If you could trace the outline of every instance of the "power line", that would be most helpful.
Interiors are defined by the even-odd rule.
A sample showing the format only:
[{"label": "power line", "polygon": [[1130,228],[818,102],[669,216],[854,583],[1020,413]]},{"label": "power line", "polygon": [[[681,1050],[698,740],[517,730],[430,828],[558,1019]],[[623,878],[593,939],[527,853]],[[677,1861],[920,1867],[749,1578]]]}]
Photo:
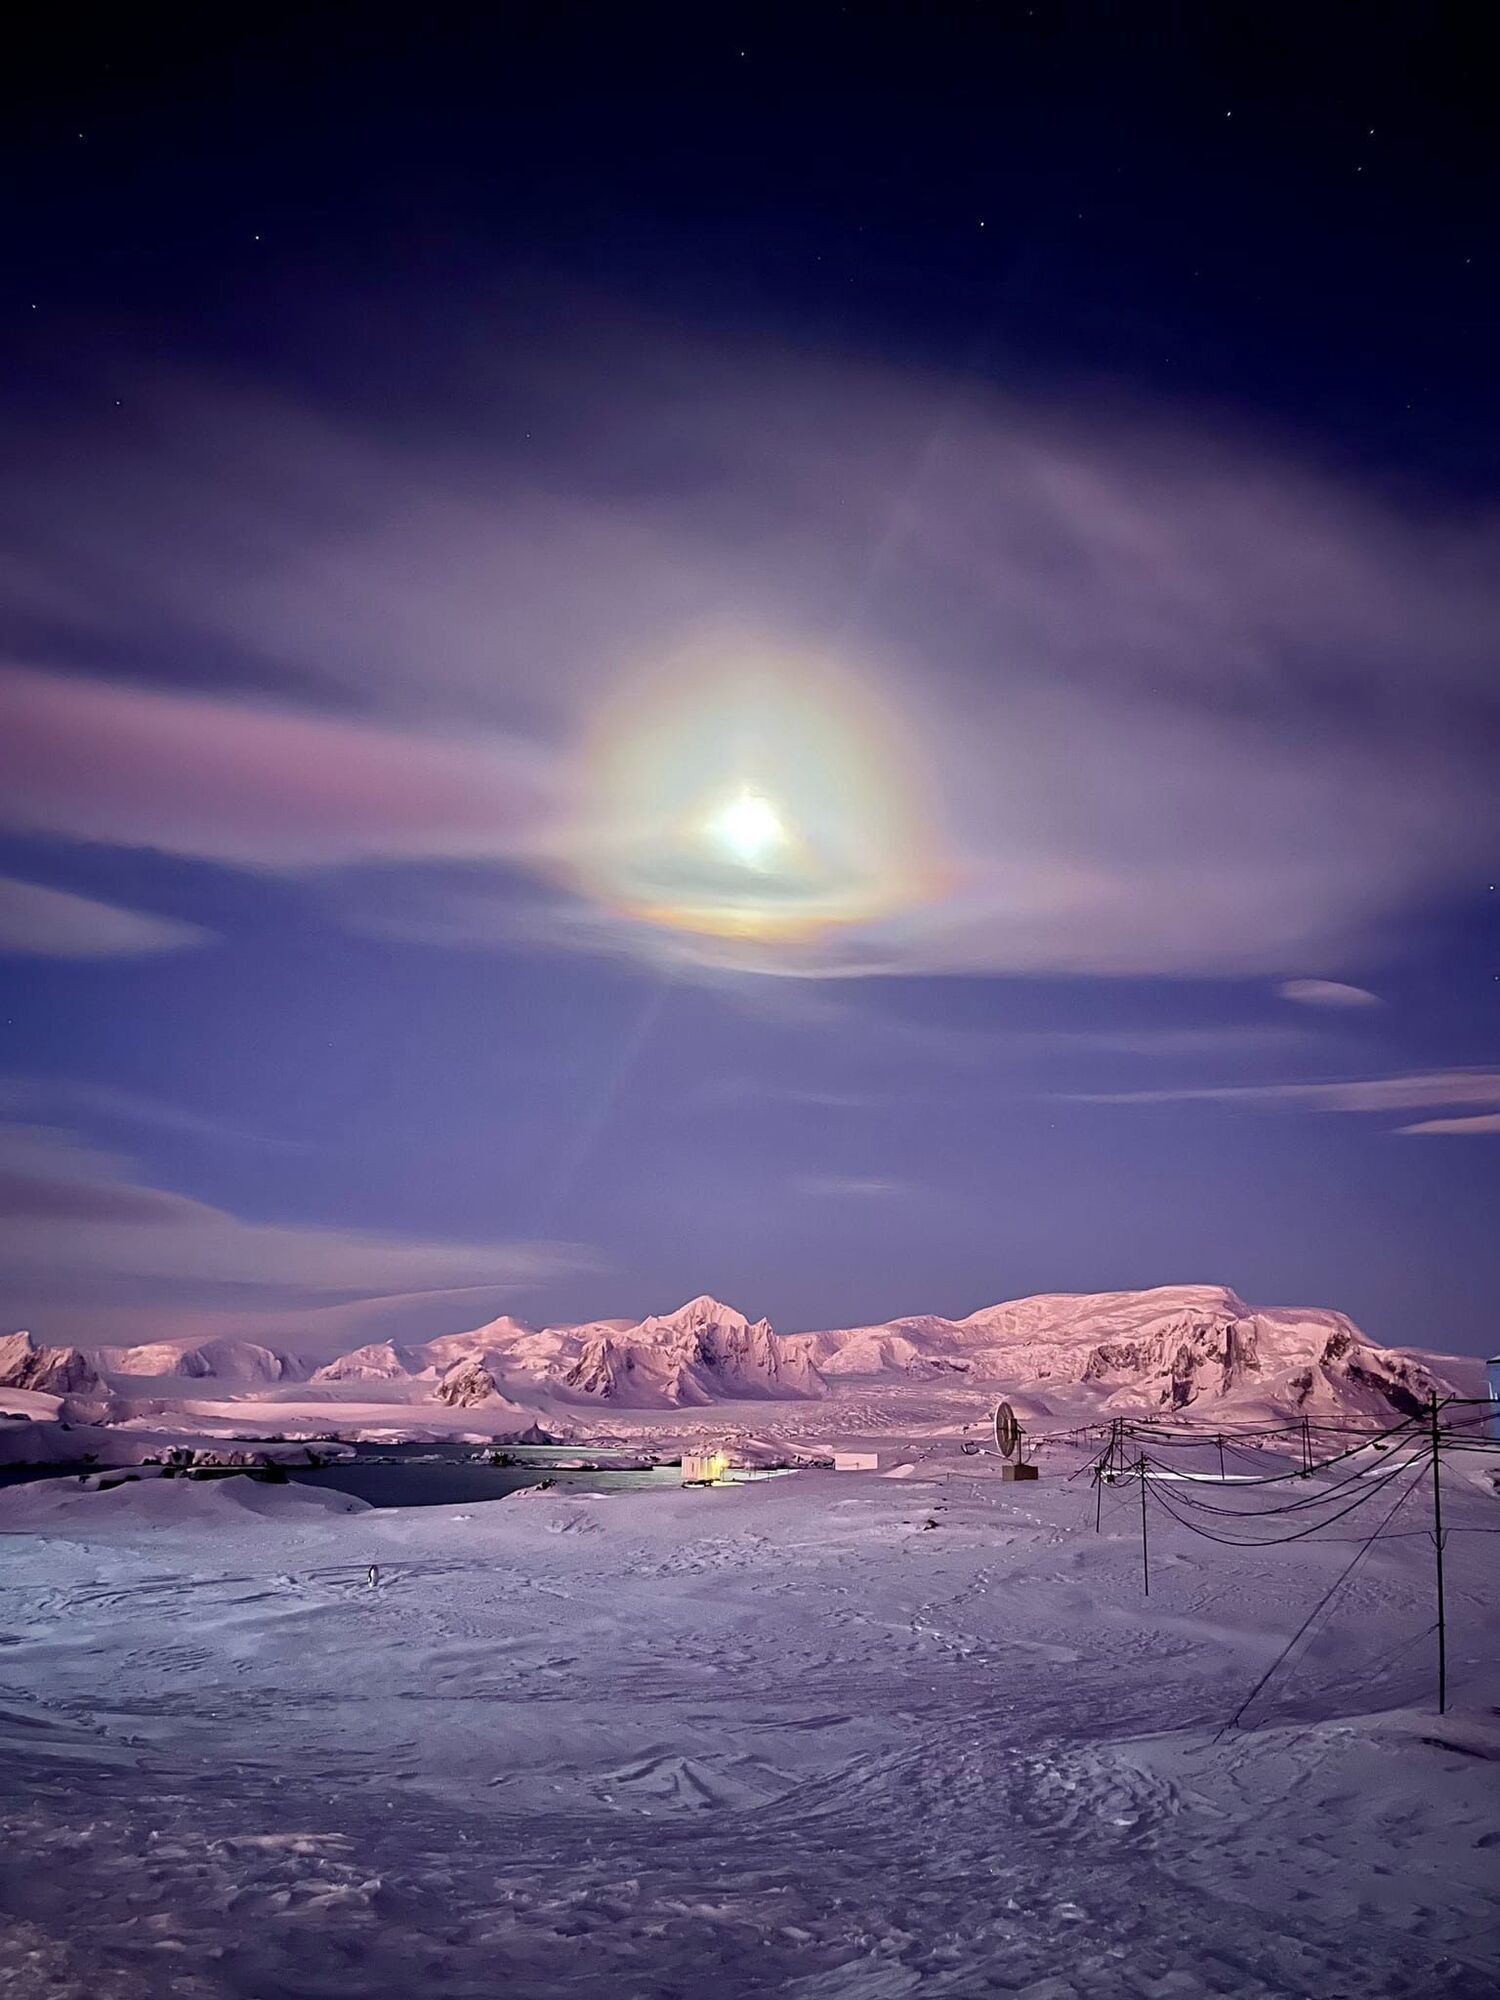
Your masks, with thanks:
[{"label": "power line", "polygon": [[1268,1536],[1231,1536],[1203,1527],[1179,1514],[1157,1488],[1152,1496],[1177,1524],[1191,1533],[1225,1546],[1238,1547],[1266,1547],[1279,1546],[1309,1538],[1346,1517],[1375,1498],[1410,1468],[1403,1466],[1380,1480],[1365,1486],[1363,1491],[1334,1513],[1284,1534]]},{"label": "power line", "polygon": [[1340,1574],[1323,1594],[1293,1635],[1214,1738],[1216,1744],[1230,1728],[1237,1726],[1243,1715],[1367,1553],[1420,1481],[1420,1472],[1401,1493],[1378,1525],[1362,1543]]}]

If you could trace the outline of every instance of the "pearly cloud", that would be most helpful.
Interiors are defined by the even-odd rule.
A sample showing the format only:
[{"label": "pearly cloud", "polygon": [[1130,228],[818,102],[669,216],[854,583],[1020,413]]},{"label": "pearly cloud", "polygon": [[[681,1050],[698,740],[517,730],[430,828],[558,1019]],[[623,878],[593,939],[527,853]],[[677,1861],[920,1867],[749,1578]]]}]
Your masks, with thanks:
[{"label": "pearly cloud", "polygon": [[533,838],[546,795],[542,761],[494,733],[465,740],[256,702],[182,694],[11,667],[0,671],[0,823],[24,831],[271,869],[334,865],[392,857],[427,859],[503,854]]},{"label": "pearly cloud", "polygon": [[[106,453],[83,496],[42,439],[27,457],[25,553],[11,582],[40,657],[92,660],[96,676],[12,675],[7,696],[22,733],[1,772],[13,824],[62,837],[159,848],[257,868],[341,868],[341,919],[446,941],[647,955],[681,964],[811,975],[992,972],[1280,976],[1288,965],[1354,966],[1409,913],[1455,893],[1499,835],[1490,749],[1500,726],[1489,653],[1500,601],[1494,521],[1399,504],[1294,450],[1265,451],[1203,420],[1033,400],[844,358],[704,345],[594,310],[588,336],[508,341],[499,375],[467,385],[463,421],[415,446],[363,425],[203,388],[156,393],[149,459]],[[826,662],[907,756],[879,780],[932,850],[929,866],[858,884],[859,921],[791,941],[673,934],[599,890],[600,828],[581,841],[580,775],[594,719],[644,669],[669,656],[738,699],[756,657]],[[240,694],[184,692],[180,663],[202,657]],[[153,687],[103,676],[114,651],[136,661],[163,654]],[[523,453],[507,416],[520,398],[536,417]],[[1333,977],[1288,996],[1332,1005]],[[457,859],[473,872],[459,887],[431,872]]]}]

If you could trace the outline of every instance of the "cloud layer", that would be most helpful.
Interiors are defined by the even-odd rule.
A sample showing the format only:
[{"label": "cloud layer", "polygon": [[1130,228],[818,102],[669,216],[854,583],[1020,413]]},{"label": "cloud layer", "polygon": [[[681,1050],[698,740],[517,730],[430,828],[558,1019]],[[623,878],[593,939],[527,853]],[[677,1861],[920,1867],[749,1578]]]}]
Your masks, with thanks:
[{"label": "cloud layer", "polygon": [[474,1244],[441,1242],[367,1231],[250,1221],[144,1180],[130,1162],[47,1127],[0,1125],[0,1266],[5,1272],[6,1309],[19,1324],[34,1319],[37,1333],[83,1331],[89,1340],[143,1336],[142,1328],[164,1332],[183,1323],[204,1331],[286,1326],[289,1319],[345,1304],[360,1310],[426,1293],[438,1300],[458,1291],[477,1293],[476,1319],[549,1277],[587,1263],[577,1247],[548,1244]]},{"label": "cloud layer", "polygon": [[180,951],[207,942],[210,934],[188,923],[120,907],[76,894],[9,877],[0,877],[0,954],[69,959],[114,958]]},{"label": "cloud layer", "polygon": [[[1447,1106],[1467,1107],[1500,1106],[1500,1069],[1454,1069],[1331,1081],[1158,1088],[1120,1092],[1077,1094],[1077,1101],[1124,1105],[1174,1104],[1188,1102],[1219,1103],[1295,1111],[1349,1113],[1386,1113]],[[1495,1129],[1497,1122],[1487,1114],[1478,1118],[1436,1119],[1401,1128],[1405,1132],[1433,1134]]]},{"label": "cloud layer", "polygon": [[[148,451],[105,450],[82,492],[67,453],[39,439],[24,490],[2,497],[17,528],[12,597],[29,652],[0,688],[0,786],[11,825],[61,838],[147,847],[253,868],[345,870],[335,905],[355,924],[409,906],[412,935],[649,953],[812,973],[1300,974],[1285,990],[1306,1005],[1356,1004],[1336,973],[1385,943],[1404,915],[1464,881],[1497,836],[1492,760],[1500,729],[1489,647],[1500,616],[1495,523],[1420,514],[1297,457],[1260,450],[1214,427],[1101,408],[1079,413],[847,361],[676,345],[659,330],[618,322],[587,349],[563,341],[464,386],[462,427],[436,419],[420,450],[369,425],[198,390],[157,391]],[[592,791],[598,718],[668,657],[737,713],[753,711],[756,658],[809,662],[844,678],[904,757],[892,777],[906,824],[935,859],[865,921],[788,946],[663,934],[595,898],[599,850],[617,831]],[[429,866],[458,858],[477,872],[461,893]],[[396,887],[347,872],[375,860],[407,871]],[[243,693],[192,692],[198,674]],[[777,743],[760,746],[774,792]]]},{"label": "cloud layer", "polygon": [[1425,1120],[1399,1128],[1403,1134],[1409,1135],[1470,1137],[1500,1135],[1500,1111],[1465,1117],[1456,1117]]},{"label": "cloud layer", "polygon": [[1322,1008],[1349,1009],[1363,1009],[1382,1006],[1379,996],[1363,987],[1325,979],[1295,979],[1283,983],[1279,989],[1282,997],[1298,1004]]},{"label": "cloud layer", "polygon": [[431,859],[504,853],[541,824],[545,809],[537,761],[501,738],[467,743],[313,713],[278,710],[258,703],[165,692],[11,668],[0,673],[0,815],[20,831],[144,848],[258,868],[286,869],[390,858]]}]

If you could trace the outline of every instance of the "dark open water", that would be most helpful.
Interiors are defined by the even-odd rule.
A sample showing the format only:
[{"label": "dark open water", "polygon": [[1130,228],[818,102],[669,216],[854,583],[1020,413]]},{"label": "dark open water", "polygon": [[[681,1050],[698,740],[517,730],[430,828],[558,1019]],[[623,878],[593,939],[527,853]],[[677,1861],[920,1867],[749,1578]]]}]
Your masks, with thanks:
[{"label": "dark open water", "polygon": [[[320,1467],[288,1466],[285,1473],[293,1482],[333,1489],[383,1508],[485,1502],[549,1480],[562,1490],[605,1492],[679,1486],[681,1469],[675,1464],[648,1469],[612,1470],[605,1462],[590,1470],[563,1469],[556,1461],[586,1457],[607,1460],[609,1454],[578,1447],[524,1447],[515,1452],[521,1462],[498,1467],[472,1457],[472,1449],[420,1443],[356,1446],[356,1456]],[[62,1464],[26,1467],[0,1465],[0,1487],[41,1479],[110,1471],[121,1477],[130,1469]],[[239,1476],[215,1471],[211,1476]]]}]

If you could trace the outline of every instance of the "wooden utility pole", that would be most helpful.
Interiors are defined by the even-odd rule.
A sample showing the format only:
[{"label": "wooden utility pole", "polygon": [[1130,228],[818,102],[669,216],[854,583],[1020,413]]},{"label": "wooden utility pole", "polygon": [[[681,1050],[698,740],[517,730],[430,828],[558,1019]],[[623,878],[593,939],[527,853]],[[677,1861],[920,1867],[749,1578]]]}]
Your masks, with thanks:
[{"label": "wooden utility pole", "polygon": [[1106,1471],[1113,1476],[1118,1437],[1119,1419],[1111,1419],[1109,1442],[1105,1455],[1095,1467],[1096,1501],[1096,1533],[1102,1532],[1102,1494]]},{"label": "wooden utility pole", "polygon": [[1436,1563],[1437,1628],[1438,1650],[1438,1707],[1440,1715],[1446,1712],[1446,1633],[1440,1474],[1440,1443],[1439,1406],[1437,1394],[1434,1390],[1430,1395],[1429,1411],[1431,1443],[1431,1465]]},{"label": "wooden utility pole", "polygon": [[1143,1575],[1144,1593],[1149,1596],[1149,1557],[1147,1519],[1147,1495],[1146,1488],[1147,1462],[1144,1452],[1140,1455],[1138,1466],[1140,1485],[1140,1499]]}]

